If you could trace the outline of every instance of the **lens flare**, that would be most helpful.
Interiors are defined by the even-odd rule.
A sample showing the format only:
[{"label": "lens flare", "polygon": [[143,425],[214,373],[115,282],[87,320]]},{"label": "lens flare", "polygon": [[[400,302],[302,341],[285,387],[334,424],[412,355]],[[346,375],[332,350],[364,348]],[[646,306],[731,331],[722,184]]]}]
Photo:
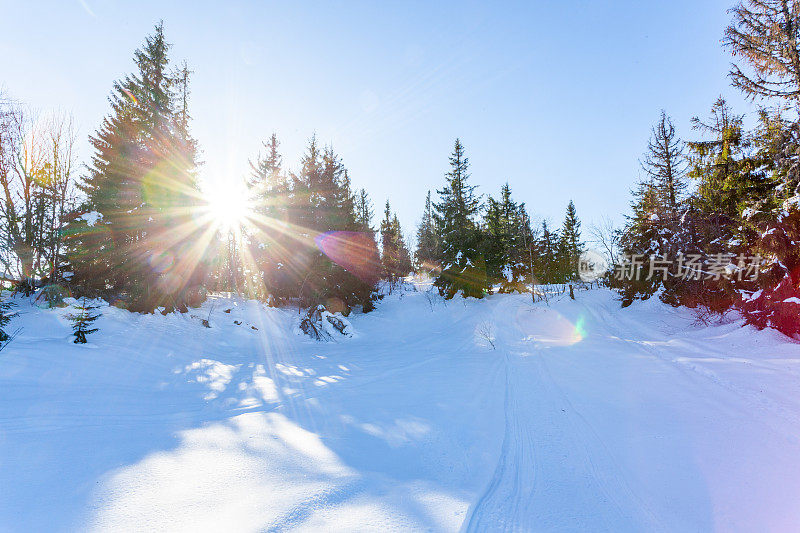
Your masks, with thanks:
[{"label": "lens flare", "polygon": [[527,339],[543,346],[570,346],[582,341],[587,336],[586,321],[582,315],[574,323],[554,309],[536,308],[534,309],[521,309],[516,316],[516,325]]},{"label": "lens flare", "polygon": [[320,234],[315,238],[315,242],[320,250],[333,261],[349,272],[363,281],[370,283],[376,282],[379,275],[379,259],[372,235],[363,232],[343,231],[333,231]]},{"label": "lens flare", "polygon": [[224,230],[236,229],[244,226],[252,215],[252,203],[246,188],[240,184],[233,184],[215,183],[210,185],[205,194],[210,216]]}]

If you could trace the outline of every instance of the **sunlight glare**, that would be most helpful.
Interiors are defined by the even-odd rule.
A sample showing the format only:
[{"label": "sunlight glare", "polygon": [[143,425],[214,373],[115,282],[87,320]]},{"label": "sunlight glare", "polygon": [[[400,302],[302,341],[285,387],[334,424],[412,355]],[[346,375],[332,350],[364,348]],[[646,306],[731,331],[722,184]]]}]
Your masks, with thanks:
[{"label": "sunlight glare", "polygon": [[222,229],[235,229],[244,225],[252,213],[251,202],[245,186],[227,183],[213,183],[205,193],[211,217]]}]

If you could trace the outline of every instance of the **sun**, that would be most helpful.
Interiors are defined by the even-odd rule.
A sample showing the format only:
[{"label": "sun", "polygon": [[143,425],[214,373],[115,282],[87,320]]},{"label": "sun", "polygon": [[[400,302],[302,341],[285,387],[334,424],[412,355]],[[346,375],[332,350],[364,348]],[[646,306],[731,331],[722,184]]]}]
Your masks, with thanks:
[{"label": "sun", "polygon": [[245,225],[252,214],[252,203],[245,185],[226,183],[214,183],[209,186],[205,192],[210,218],[223,230],[237,229]]}]

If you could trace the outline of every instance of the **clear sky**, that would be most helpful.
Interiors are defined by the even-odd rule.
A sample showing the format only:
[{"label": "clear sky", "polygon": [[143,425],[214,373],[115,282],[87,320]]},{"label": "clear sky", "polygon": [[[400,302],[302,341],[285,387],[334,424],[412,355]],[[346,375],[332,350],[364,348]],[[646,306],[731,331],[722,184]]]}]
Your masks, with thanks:
[{"label": "clear sky", "polygon": [[70,0],[42,1],[0,0],[0,82],[13,96],[41,110],[59,109],[72,112],[79,126],[81,154],[88,155],[88,138],[108,111],[107,98],[113,81],[133,71],[132,54],[159,19],[163,19],[175,62],[186,59],[195,73],[192,88],[193,133],[203,149],[203,176],[218,180],[236,179],[247,171],[247,162],[273,130],[279,135],[285,163],[294,168],[308,138],[315,132],[322,143],[331,143],[343,158],[356,188],[365,187],[373,199],[377,219],[388,196],[407,232],[417,225],[427,190],[440,187],[455,137],[461,137],[471,162],[472,181],[481,193],[497,194],[502,182],[509,181],[516,199],[526,202],[533,216],[561,223],[566,204],[573,198],[585,228],[605,214],[619,220],[628,207],[629,191],[639,175],[638,160],[645,149],[650,128],[663,107],[673,118],[682,138],[694,138],[688,119],[697,114],[705,116],[718,94],[728,96],[738,113],[754,110],[730,85],[726,76],[731,59],[720,43],[733,0],[649,2],[636,1],[442,2],[195,2]]}]

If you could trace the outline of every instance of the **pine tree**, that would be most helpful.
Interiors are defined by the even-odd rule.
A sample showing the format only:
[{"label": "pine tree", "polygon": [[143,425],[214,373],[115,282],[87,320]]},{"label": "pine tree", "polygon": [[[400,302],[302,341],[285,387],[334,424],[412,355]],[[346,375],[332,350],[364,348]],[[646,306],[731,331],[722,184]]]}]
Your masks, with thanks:
[{"label": "pine tree", "polygon": [[556,283],[559,278],[559,267],[558,244],[561,240],[558,231],[551,231],[546,220],[542,222],[541,237],[537,246],[538,252],[535,265],[535,269],[539,274],[539,282],[546,284]]},{"label": "pine tree", "polygon": [[484,237],[483,249],[486,260],[487,274],[492,281],[500,282],[500,292],[525,291],[525,279],[530,275],[530,259],[531,251],[528,244],[532,242],[532,234],[524,204],[518,204],[512,199],[510,186],[507,182],[501,189],[500,200],[489,197],[483,225]]},{"label": "pine tree", "polygon": [[301,162],[300,172],[289,176],[291,187],[286,200],[288,232],[294,241],[282,250],[279,273],[271,283],[270,292],[279,299],[298,298],[301,306],[310,307],[322,304],[334,311],[348,312],[351,307],[358,304],[366,311],[372,308],[371,295],[379,276],[380,259],[372,230],[364,232],[364,212],[359,215],[357,198],[352,194],[349,174],[336,153],[330,147],[320,150],[313,135]]},{"label": "pine tree", "polygon": [[70,315],[73,326],[74,343],[79,344],[84,344],[88,342],[86,336],[99,330],[90,326],[102,315],[91,312],[100,306],[94,306],[88,305],[85,296],[82,300],[81,305],[75,307],[79,313]]},{"label": "pine tree", "polygon": [[382,265],[383,277],[393,282],[409,273],[412,267],[409,253],[404,241],[399,221],[396,214],[392,213],[389,201],[387,200],[384,213],[384,218],[381,223],[380,231],[381,235],[382,253],[381,259]]},{"label": "pine tree", "polygon": [[[256,282],[245,289],[248,296],[265,299],[274,303],[276,295],[270,295],[270,289],[279,275],[278,271],[282,266],[281,257],[291,244],[288,228],[288,200],[290,193],[289,181],[282,168],[282,157],[279,150],[280,143],[276,134],[272,133],[268,141],[263,143],[264,152],[260,152],[255,160],[249,162],[251,171],[246,183],[248,199],[251,213],[243,227],[236,229],[242,236],[240,246],[246,247],[246,254],[256,271],[249,276],[242,272],[238,273],[246,284]],[[241,258],[236,258],[237,268],[244,269]],[[231,232],[231,238],[237,232]],[[242,255],[241,249],[237,254]]]},{"label": "pine tree", "polygon": [[441,257],[439,233],[434,212],[431,201],[431,193],[428,191],[422,218],[418,227],[416,236],[417,246],[414,256],[414,258],[418,268],[430,272],[436,269],[440,264]]},{"label": "pine tree", "polygon": [[6,343],[12,339],[13,335],[7,329],[12,318],[17,314],[16,311],[12,311],[14,304],[12,300],[8,299],[2,299],[0,302],[0,350],[4,347]]},{"label": "pine tree", "polygon": [[712,107],[710,120],[705,122],[697,117],[692,118],[693,129],[711,135],[710,140],[688,142],[691,152],[690,160],[692,167],[689,175],[699,181],[696,199],[698,209],[712,219],[716,238],[722,234],[728,238],[747,199],[750,188],[750,160],[745,157],[745,150],[749,148],[749,141],[743,132],[743,116],[733,114],[727,102],[720,96]]},{"label": "pine tree", "polygon": [[734,86],[740,89],[751,99],[774,97],[797,101],[800,94],[800,41],[798,40],[800,4],[797,0],[743,0],[730,10],[733,16],[731,24],[726,28],[723,44],[730,49],[733,55],[742,58],[754,68],[753,75],[747,75],[736,63],[731,66],[730,76]]},{"label": "pine tree", "polygon": [[652,134],[648,144],[648,149],[641,164],[642,169],[654,185],[657,193],[661,197],[658,202],[663,208],[661,215],[662,222],[676,223],[679,216],[680,203],[687,187],[685,179],[686,163],[682,141],[677,137],[671,120],[662,109],[659,120],[652,129]]},{"label": "pine tree", "polygon": [[474,192],[476,187],[468,184],[468,173],[469,163],[460,140],[456,139],[453,152],[449,159],[452,168],[446,175],[446,186],[438,191],[441,201],[435,205],[437,225],[441,233],[442,251],[442,271],[435,283],[441,294],[447,298],[452,298],[459,290],[464,297],[473,296],[481,299],[488,286],[484,259],[480,253],[480,233],[475,221],[481,207],[480,199]]},{"label": "pine tree", "polygon": [[661,236],[657,223],[660,197],[658,188],[650,178],[639,182],[636,190],[632,191],[631,214],[626,216],[627,222],[620,238],[620,245],[624,256],[640,261],[643,257],[647,262],[636,270],[629,270],[630,274],[623,279],[611,279],[612,286],[619,291],[623,306],[628,306],[636,299],[648,299],[658,288],[661,282],[657,277],[648,279],[646,275],[649,271],[648,267],[651,256],[662,256],[664,252],[661,247]]},{"label": "pine tree", "polygon": [[360,229],[360,231],[366,232],[370,232],[374,234],[374,230],[372,226],[372,221],[374,214],[371,201],[366,190],[362,188],[357,194],[355,207],[356,211],[356,222]]},{"label": "pine tree", "polygon": [[571,199],[568,205],[564,221],[560,235],[558,250],[559,276],[559,281],[564,282],[576,281],[578,277],[577,270],[578,261],[583,249],[583,245],[580,239],[580,228],[581,224],[577,216],[576,210],[573,202]]},{"label": "pine tree", "polygon": [[89,139],[95,151],[88,175],[80,186],[87,198],[82,211],[98,213],[101,220],[93,226],[76,218],[68,229],[70,254],[75,283],[85,292],[119,299],[134,311],[151,311],[157,307],[186,310],[187,304],[197,304],[204,275],[203,256],[193,247],[203,230],[194,217],[200,204],[200,194],[196,182],[196,143],[188,133],[189,114],[187,108],[189,70],[184,68],[170,74],[168,54],[170,46],[164,35],[163,23],[159,23],[134,56],[138,72],[115,83],[110,99],[111,111],[96,134]]}]

